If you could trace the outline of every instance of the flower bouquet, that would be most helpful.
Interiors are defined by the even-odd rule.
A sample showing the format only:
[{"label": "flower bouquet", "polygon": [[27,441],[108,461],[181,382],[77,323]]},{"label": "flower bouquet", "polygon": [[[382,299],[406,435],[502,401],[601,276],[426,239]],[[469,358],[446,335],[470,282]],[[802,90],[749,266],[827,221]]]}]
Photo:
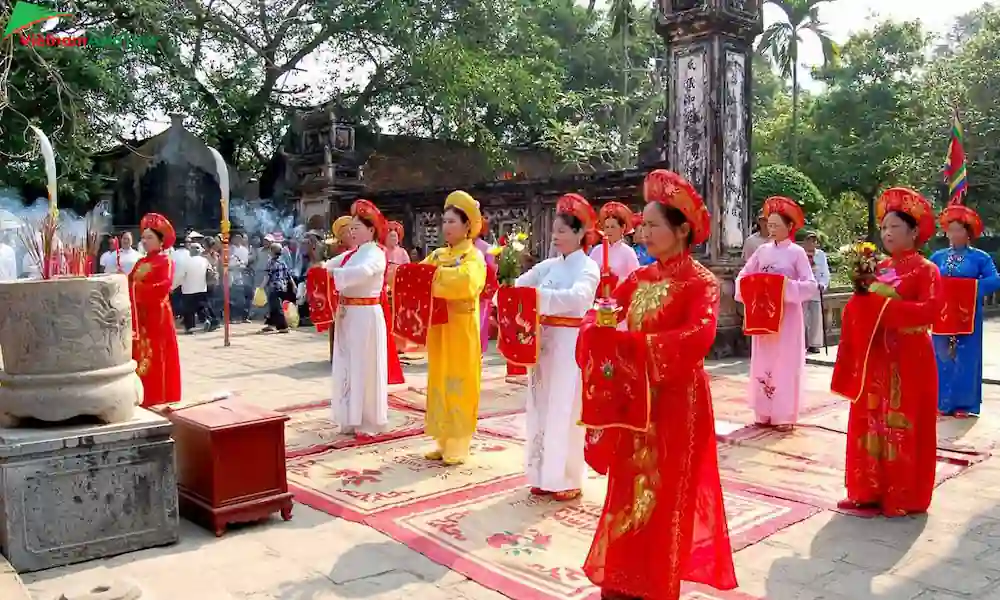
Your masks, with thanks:
[{"label": "flower bouquet", "polygon": [[870,242],[864,241],[842,247],[839,252],[849,270],[849,275],[856,293],[863,294],[873,293],[890,298],[900,298],[896,290],[901,280],[893,267],[878,268],[880,257],[876,246]]},{"label": "flower bouquet", "polygon": [[841,247],[839,251],[849,272],[849,276],[855,292],[861,294],[867,294],[871,285],[875,280],[879,256],[876,246],[869,242],[863,241]]},{"label": "flower bouquet", "polygon": [[501,236],[497,245],[493,245],[487,252],[496,257],[497,269],[497,278],[500,285],[513,285],[517,277],[522,273],[523,259],[527,251],[528,234],[524,228],[517,226],[508,234]]},{"label": "flower bouquet", "polygon": [[[490,247],[488,252],[496,258],[497,272],[496,276],[500,286],[513,286],[517,277],[521,274],[523,262],[527,249],[528,234],[525,227],[515,226],[509,234],[500,237],[498,243]],[[512,377],[527,375],[527,368],[507,361],[507,374],[508,380]]]}]

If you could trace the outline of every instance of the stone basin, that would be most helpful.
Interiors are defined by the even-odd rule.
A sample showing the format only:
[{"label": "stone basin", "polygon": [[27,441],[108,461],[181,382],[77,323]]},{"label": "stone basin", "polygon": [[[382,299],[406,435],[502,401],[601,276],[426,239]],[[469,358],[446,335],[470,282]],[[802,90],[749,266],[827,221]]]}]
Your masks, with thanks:
[{"label": "stone basin", "polygon": [[132,418],[134,408],[142,402],[142,388],[132,356],[131,308],[127,278],[121,273],[88,277],[70,277],[47,280],[24,280],[0,283],[0,351],[3,367],[0,373],[0,427],[15,427],[25,417],[56,423],[84,415],[95,417],[106,423],[121,423]]}]

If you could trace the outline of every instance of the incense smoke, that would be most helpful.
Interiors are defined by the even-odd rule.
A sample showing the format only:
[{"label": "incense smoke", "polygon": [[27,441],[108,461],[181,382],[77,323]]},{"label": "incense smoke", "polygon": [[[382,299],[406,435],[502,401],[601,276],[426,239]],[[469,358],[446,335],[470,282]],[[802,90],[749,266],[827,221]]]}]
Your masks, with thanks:
[{"label": "incense smoke", "polygon": [[277,209],[269,200],[263,200],[250,202],[240,199],[233,199],[230,204],[229,212],[234,228],[243,230],[249,237],[280,233],[287,239],[296,239],[301,237],[305,230],[304,225],[295,225],[295,215],[291,212]]}]

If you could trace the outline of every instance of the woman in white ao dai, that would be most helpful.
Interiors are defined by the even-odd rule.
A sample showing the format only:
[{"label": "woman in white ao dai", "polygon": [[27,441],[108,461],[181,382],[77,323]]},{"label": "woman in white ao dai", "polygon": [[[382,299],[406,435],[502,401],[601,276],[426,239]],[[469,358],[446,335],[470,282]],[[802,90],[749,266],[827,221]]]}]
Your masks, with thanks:
[{"label": "woman in white ao dai", "polygon": [[591,309],[600,278],[599,266],[584,252],[583,244],[586,234],[594,229],[594,211],[582,196],[570,194],[560,199],[552,230],[553,240],[559,254],[538,264],[516,280],[516,286],[537,288],[539,292],[539,310],[541,327],[539,361],[529,372],[527,415],[526,475],[533,495],[551,495],[557,500],[570,500],[579,497],[586,472],[584,457],[585,429],[578,425],[581,413],[581,374],[575,359],[576,343],[582,318]]},{"label": "woman in white ao dai", "polygon": [[351,234],[359,247],[326,263],[337,290],[339,305],[336,310],[332,367],[333,389],[331,404],[333,419],[341,428],[343,433],[370,435],[381,433],[388,423],[387,342],[386,326],[380,301],[386,264],[385,253],[375,241],[377,217],[355,214],[351,227]]}]

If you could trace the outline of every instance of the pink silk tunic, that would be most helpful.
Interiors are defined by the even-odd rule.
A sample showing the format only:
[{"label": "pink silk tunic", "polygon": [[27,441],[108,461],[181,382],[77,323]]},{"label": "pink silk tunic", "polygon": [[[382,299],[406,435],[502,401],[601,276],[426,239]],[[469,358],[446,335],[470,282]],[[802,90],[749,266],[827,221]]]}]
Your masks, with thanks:
[{"label": "pink silk tunic", "polygon": [[802,303],[818,296],[818,290],[813,272],[804,249],[788,240],[780,242],[766,242],[755,251],[738,275],[736,283],[736,300],[741,302],[740,281],[744,276],[760,273],[776,273],[786,276],[782,319],[778,334],[752,336],[749,391],[749,399],[758,423],[769,423],[773,425],[796,424],[798,417],[803,383],[805,359],[804,315]]},{"label": "pink silk tunic", "polygon": [[[619,284],[625,280],[631,273],[639,268],[640,264],[635,251],[632,247],[622,241],[619,241],[609,246],[609,262],[611,273],[617,276]],[[603,251],[602,244],[598,243],[591,250],[589,254],[590,258],[596,261],[603,274]]]},{"label": "pink silk tunic", "polygon": [[[484,354],[488,348],[489,340],[489,320],[491,304],[490,299],[480,299],[480,327],[481,349]],[[481,238],[477,238],[474,243],[475,247],[481,252],[488,268],[495,265],[495,257],[488,253],[489,245],[486,241]]]}]

